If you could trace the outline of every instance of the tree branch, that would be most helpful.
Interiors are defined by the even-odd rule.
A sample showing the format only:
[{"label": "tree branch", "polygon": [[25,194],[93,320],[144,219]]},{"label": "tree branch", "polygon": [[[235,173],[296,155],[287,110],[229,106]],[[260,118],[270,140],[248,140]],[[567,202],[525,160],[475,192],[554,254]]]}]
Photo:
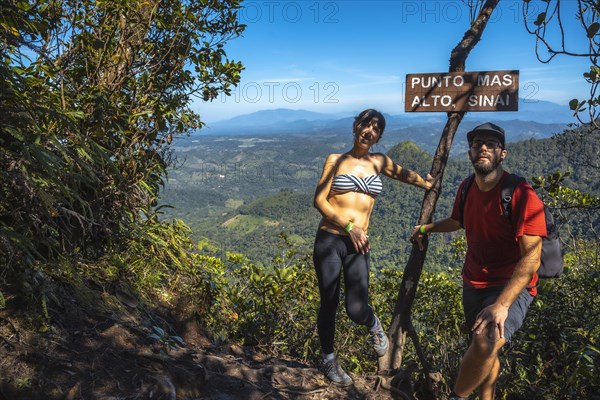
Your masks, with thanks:
[{"label": "tree branch", "polygon": [[[413,304],[420,276],[423,268],[428,242],[424,240],[424,250],[420,251],[417,245],[413,244],[411,253],[406,266],[397,301],[393,313],[391,326],[389,331],[391,344],[386,355],[379,360],[379,367],[380,371],[398,370],[401,366],[403,347],[408,333],[418,349],[420,347],[417,334],[411,333],[412,326],[411,317]],[[434,158],[430,174],[441,177],[437,181],[433,190],[428,191],[424,196],[419,219],[419,224],[431,221],[439,195],[444,172],[455,133],[466,112],[457,113],[448,113],[448,119],[441,136]],[[465,72],[465,63],[468,56],[480,39],[493,11],[500,0],[487,0],[481,8],[477,18],[451,53],[449,72]],[[425,369],[429,367],[424,355],[420,354],[420,360]]]}]

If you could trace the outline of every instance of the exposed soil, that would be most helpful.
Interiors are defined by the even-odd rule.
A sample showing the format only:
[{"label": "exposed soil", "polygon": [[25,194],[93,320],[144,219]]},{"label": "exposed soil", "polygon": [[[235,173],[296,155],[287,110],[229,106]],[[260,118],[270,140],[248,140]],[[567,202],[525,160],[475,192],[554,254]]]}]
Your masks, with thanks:
[{"label": "exposed soil", "polygon": [[399,394],[385,390],[379,377],[352,374],[354,385],[344,388],[331,385],[315,366],[292,360],[270,357],[234,344],[218,347],[212,344],[198,322],[193,320],[179,321],[164,310],[150,309],[134,298],[118,290],[111,291],[103,289],[80,291],[76,294],[54,287],[51,298],[40,303],[47,304],[47,316],[42,308],[39,317],[30,312],[31,307],[18,302],[22,296],[4,292],[7,306],[0,311],[0,399],[7,400],[60,399],[71,400],[86,399],[120,400],[131,399],[211,399],[218,400],[241,399],[251,400],[274,399],[383,399],[406,398]]}]

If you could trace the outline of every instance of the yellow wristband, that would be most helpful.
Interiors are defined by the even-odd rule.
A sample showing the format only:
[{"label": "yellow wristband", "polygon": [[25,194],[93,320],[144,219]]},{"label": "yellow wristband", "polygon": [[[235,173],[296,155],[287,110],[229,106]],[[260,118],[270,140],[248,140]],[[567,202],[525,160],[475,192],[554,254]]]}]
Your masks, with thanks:
[{"label": "yellow wristband", "polygon": [[345,227],[344,229],[349,233],[353,228],[353,223],[351,222],[349,222]]},{"label": "yellow wristband", "polygon": [[424,225],[421,225],[419,229],[420,233],[422,234],[426,234],[425,227]]}]

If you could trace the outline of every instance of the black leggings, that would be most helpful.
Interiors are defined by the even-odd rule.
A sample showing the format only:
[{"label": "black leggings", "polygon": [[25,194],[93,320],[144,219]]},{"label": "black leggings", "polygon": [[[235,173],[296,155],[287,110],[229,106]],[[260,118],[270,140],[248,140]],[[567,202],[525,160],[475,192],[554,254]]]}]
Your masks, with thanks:
[{"label": "black leggings", "polygon": [[338,235],[319,229],[316,236],[314,247],[313,259],[318,281],[321,302],[318,314],[317,325],[322,350],[324,354],[333,353],[334,349],[335,321],[336,313],[339,302],[340,292],[341,272],[343,267],[345,290],[345,303],[346,311],[351,320],[360,325],[371,327],[375,322],[375,316],[368,302],[369,268],[369,254],[363,254],[357,253],[349,236]]}]

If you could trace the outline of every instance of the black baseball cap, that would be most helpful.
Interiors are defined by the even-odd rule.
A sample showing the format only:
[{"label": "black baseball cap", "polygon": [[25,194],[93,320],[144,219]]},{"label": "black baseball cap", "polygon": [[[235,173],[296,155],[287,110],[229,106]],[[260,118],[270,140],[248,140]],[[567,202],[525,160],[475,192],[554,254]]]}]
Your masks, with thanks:
[{"label": "black baseball cap", "polygon": [[489,122],[488,122],[475,127],[474,129],[467,133],[467,138],[469,143],[471,143],[477,134],[487,133],[493,135],[500,141],[502,148],[505,148],[505,133],[504,129],[497,125]]}]

